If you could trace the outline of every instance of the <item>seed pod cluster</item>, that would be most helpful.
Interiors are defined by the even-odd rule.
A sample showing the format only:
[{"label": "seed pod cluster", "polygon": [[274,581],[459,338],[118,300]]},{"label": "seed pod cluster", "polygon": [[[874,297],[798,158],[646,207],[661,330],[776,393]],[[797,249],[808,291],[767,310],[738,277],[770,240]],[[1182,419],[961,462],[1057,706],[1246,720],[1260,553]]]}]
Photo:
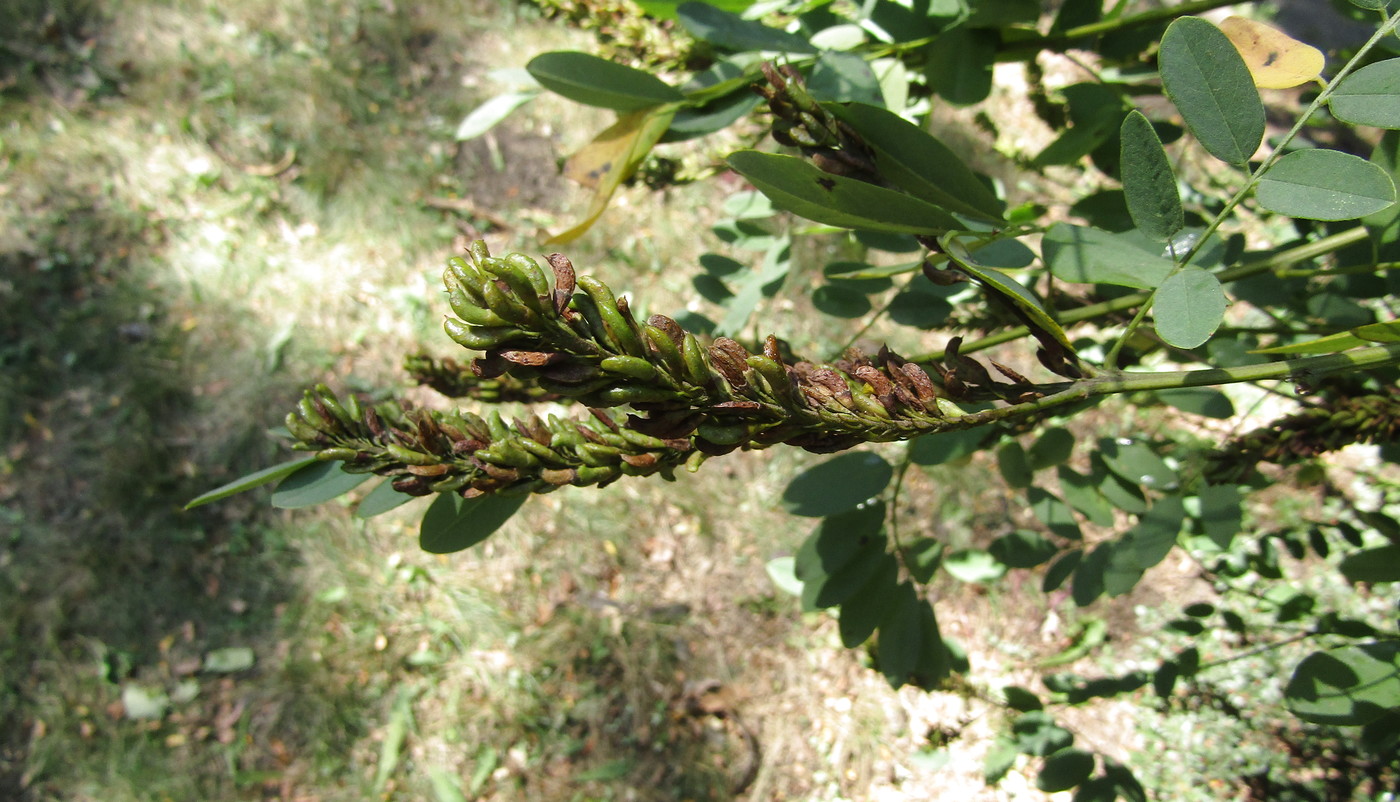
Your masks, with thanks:
[{"label": "seed pod cluster", "polygon": [[565,485],[605,485],[625,475],[668,474],[691,457],[694,448],[689,438],[663,438],[628,429],[602,410],[580,420],[533,416],[508,422],[496,411],[484,418],[466,411],[406,410],[393,403],[364,408],[352,396],[344,402],[322,384],[306,392],[296,411],[287,416],[286,426],[298,440],[294,448],[316,452],[320,459],[340,461],[347,472],[370,472],[394,478],[394,489],[412,496],[454,491],[469,496],[510,488],[543,493]]},{"label": "seed pod cluster", "polygon": [[1392,390],[1388,392],[1332,399],[1285,417],[1233,439],[1223,448],[1211,453],[1203,473],[1210,483],[1234,483],[1247,480],[1261,461],[1281,465],[1294,464],[1355,443],[1392,444],[1400,441],[1400,391]]},{"label": "seed pod cluster", "polygon": [[767,84],[756,84],[753,88],[767,103],[774,116],[771,131],[774,140],[783,145],[798,148],[820,169],[828,173],[879,184],[883,183],[870,149],[863,140],[849,125],[833,117],[806,91],[801,74],[791,65],[776,66],[765,62],[761,67]]},{"label": "seed pod cluster", "polygon": [[[551,399],[578,403],[592,413],[578,420],[536,416],[507,423],[496,411],[484,418],[466,411],[409,410],[391,403],[365,408],[353,397],[343,401],[322,385],[308,391],[286,423],[301,448],[344,463],[347,470],[393,475],[399,492],[414,494],[455,491],[470,495],[510,488],[542,492],[567,484],[604,484],[624,475],[669,474],[677,466],[737,450],[787,444],[826,454],[862,443],[900,440],[989,422],[985,412],[966,416],[954,400],[1008,397],[1035,387],[1013,372],[992,364],[1013,383],[994,382],[986,368],[950,349],[949,366],[912,364],[884,347],[873,358],[855,350],[827,365],[794,359],[777,337],[769,336],[755,354],[736,340],[721,337],[706,346],[664,314],[637,321],[627,302],[594,277],[576,275],[567,257],[548,256],[549,274],[526,255],[493,256],[478,242],[465,256],[450,260],[443,278],[453,315],[444,322],[448,335],[462,346],[484,352],[465,368],[451,360],[411,357],[407,366],[418,379],[451,395],[490,401]],[[634,411],[621,417],[604,410],[627,405]]]}]

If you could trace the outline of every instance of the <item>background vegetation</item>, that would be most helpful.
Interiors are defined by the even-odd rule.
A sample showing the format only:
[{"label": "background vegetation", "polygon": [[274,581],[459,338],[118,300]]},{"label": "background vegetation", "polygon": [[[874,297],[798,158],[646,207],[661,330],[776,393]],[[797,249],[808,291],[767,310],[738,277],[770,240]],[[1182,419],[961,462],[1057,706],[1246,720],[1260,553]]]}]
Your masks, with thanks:
[{"label": "background vegetation", "polygon": [[[681,483],[623,482],[603,492],[566,492],[541,498],[482,549],[438,559],[417,550],[414,506],[365,523],[344,507],[276,514],[253,496],[181,513],[198,492],[282,458],[268,435],[310,377],[355,390],[395,385],[402,352],[441,342],[440,263],[475,237],[515,250],[576,220],[587,199],[557,176],[556,163],[608,122],[605,116],[546,96],[481,139],[456,143],[457,124],[538,51],[594,47],[595,37],[527,5],[262,2],[50,4],[27,0],[0,9],[0,250],[0,647],[0,797],[28,800],[271,799],[728,799],[738,790],[753,799],[1044,798],[1015,767],[999,788],[983,787],[983,766],[1005,710],[991,690],[1070,668],[1120,667],[1143,658],[1102,631],[1159,633],[1144,648],[1233,648],[1238,633],[1163,627],[1185,605],[1218,597],[1186,558],[1159,565],[1132,594],[1083,609],[1020,584],[943,581],[943,631],[966,647],[980,685],[895,692],[841,645],[835,622],[776,589],[763,566],[800,545],[810,525],[777,513],[771,501],[811,457],[783,452],[726,460]],[[1186,705],[1142,705],[1111,699],[1066,714],[1081,742],[1130,766],[1165,799],[1345,795],[1365,765],[1326,729],[1242,712],[1306,651],[1279,650],[1202,675]],[[575,263],[639,297],[673,299],[676,308],[718,317],[695,266],[704,252],[724,250],[724,191],[700,186],[625,189],[599,228],[568,248]],[[907,518],[955,548],[987,547],[1015,513],[995,487],[996,463],[981,458],[909,473]],[[837,344],[798,296],[777,301],[766,323],[817,344]],[[1340,515],[1324,485],[1280,496],[1274,514]],[[1306,580],[1316,563],[1272,548],[1273,560],[1244,566],[1241,584],[1270,569]],[[673,170],[704,170],[723,148],[705,139],[678,150]],[[1153,430],[1151,417],[1097,417],[1083,425],[1104,436]],[[987,104],[988,119],[1020,119],[1023,99],[1005,90]],[[616,42],[627,15],[575,14]],[[1379,621],[1394,612],[1393,599],[1376,596],[1351,613]],[[1262,615],[1278,605],[1265,599],[1232,615]],[[1369,462],[1343,463],[1374,486]],[[1017,191],[1056,198],[1054,182]]]}]

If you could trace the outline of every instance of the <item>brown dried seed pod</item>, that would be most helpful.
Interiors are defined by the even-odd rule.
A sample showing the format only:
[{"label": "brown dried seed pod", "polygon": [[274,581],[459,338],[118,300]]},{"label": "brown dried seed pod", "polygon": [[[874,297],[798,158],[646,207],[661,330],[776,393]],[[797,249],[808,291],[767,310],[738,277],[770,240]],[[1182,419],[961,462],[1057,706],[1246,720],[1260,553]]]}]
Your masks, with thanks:
[{"label": "brown dried seed pod", "polygon": [[439,463],[434,465],[406,465],[405,468],[410,474],[427,477],[441,476],[450,470],[448,465]]},{"label": "brown dried seed pod", "polygon": [[807,378],[811,384],[822,387],[828,395],[834,398],[843,406],[849,408],[852,404],[850,389],[845,379],[835,371],[828,368],[820,368],[810,373]]},{"label": "brown dried seed pod", "polygon": [[484,441],[472,438],[468,438],[455,441],[452,445],[452,452],[456,455],[460,456],[474,453],[474,452],[488,447],[489,443]]},{"label": "brown dried seed pod", "polygon": [[861,365],[855,368],[853,375],[870,385],[873,391],[880,396],[884,396],[893,392],[894,386],[890,379],[873,366]]},{"label": "brown dried seed pod", "polygon": [[488,351],[484,356],[473,359],[470,364],[471,371],[476,376],[483,379],[489,379],[496,378],[504,374],[509,369],[509,363],[495,351]]},{"label": "brown dried seed pod", "polygon": [[426,478],[417,476],[409,476],[393,480],[391,485],[395,491],[413,496],[423,496],[428,495],[432,492],[429,483]]},{"label": "brown dried seed pod", "polygon": [[720,337],[709,347],[708,351],[712,364],[735,389],[747,388],[747,381],[744,375],[748,367],[747,363],[748,353],[740,343],[727,337]]},{"label": "brown dried seed pod", "polygon": [[675,320],[665,315],[655,314],[648,318],[647,323],[663,331],[678,349],[683,345],[685,332]]},{"label": "brown dried seed pod", "polygon": [[1004,376],[1014,382],[1022,384],[1030,384],[1029,380],[1014,370],[993,360],[988,360],[992,367]]},{"label": "brown dried seed pod", "polygon": [[919,366],[913,363],[905,363],[900,368],[900,372],[911,380],[916,393],[921,401],[930,402],[937,398],[937,391],[929,375]]},{"label": "brown dried seed pod", "polygon": [[621,455],[621,459],[627,464],[633,467],[640,468],[649,468],[655,466],[658,461],[656,454],[646,453],[640,454],[625,454]]},{"label": "brown dried seed pod", "polygon": [[572,468],[566,468],[564,469],[545,469],[540,471],[540,478],[551,485],[560,486],[569,485],[573,483],[577,477],[577,471]]},{"label": "brown dried seed pod", "polygon": [[496,480],[506,483],[513,482],[519,479],[520,475],[518,470],[514,468],[500,466],[487,462],[482,462],[482,469],[487,475]]},{"label": "brown dried seed pod", "polygon": [[364,423],[376,440],[383,441],[386,433],[383,425],[377,412],[371,407],[366,407],[364,411]]},{"label": "brown dried seed pod", "polygon": [[529,366],[541,366],[549,364],[564,358],[561,354],[550,352],[519,350],[511,349],[497,352],[502,360],[518,365]]}]

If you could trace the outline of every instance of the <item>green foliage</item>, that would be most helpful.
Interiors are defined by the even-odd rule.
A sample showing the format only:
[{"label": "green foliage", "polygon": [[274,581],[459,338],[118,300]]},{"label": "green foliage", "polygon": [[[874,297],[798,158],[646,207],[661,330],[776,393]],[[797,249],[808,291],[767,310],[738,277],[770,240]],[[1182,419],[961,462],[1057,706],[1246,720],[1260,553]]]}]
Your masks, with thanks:
[{"label": "green foliage", "polygon": [[[1364,136],[1351,126],[1400,127],[1394,62],[1366,60],[1400,21],[1391,16],[1322,83],[1308,108],[1282,108],[1297,124],[1265,144],[1266,111],[1250,67],[1225,31],[1192,13],[1220,3],[1189,3],[1136,15],[1090,3],[1065,3],[1046,36],[1035,30],[1037,3],[969,1],[834,8],[777,3],[781,28],[720,6],[685,2],[674,16],[715,58],[680,89],[643,71],[580,53],[544,53],[529,64],[538,84],[571,100],[621,113],[599,141],[623,139],[586,220],[555,239],[578,237],[652,149],[756,118],[774,142],[731,152],[723,163],[753,188],[731,197],[717,233],[736,250],[763,254],[755,270],[711,253],[693,286],[724,310],[720,322],[634,315],[632,302],[562,257],[492,256],[480,242],[447,266],[448,337],[479,355],[456,373],[424,365],[433,382],[486,402],[533,393],[590,410],[573,418],[443,412],[310,390],[286,422],[296,448],[315,452],[322,462],[279,465],[199,497],[191,507],[284,477],[272,503],[293,508],[339,497],[372,472],[389,478],[360,503],[363,517],[391,508],[393,496],[435,495],[419,533],[424,550],[440,554],[473,546],[493,534],[531,494],[693,469],[735,451],[791,444],[822,455],[869,443],[907,443],[898,459],[852,450],[798,473],[781,494],[788,513],[822,519],[791,560],[768,568],[810,611],[835,610],[844,646],[864,649],[890,684],[937,688],[968,666],[940,631],[930,586],[946,579],[986,585],[1030,569],[1080,608],[1129,594],[1176,549],[1186,550],[1226,597],[1241,576],[1269,587],[1254,594],[1289,636],[1264,642],[1263,651],[1310,642],[1283,692],[1289,711],[1315,725],[1380,727],[1400,716],[1395,630],[1342,615],[1317,594],[1288,587],[1285,561],[1313,561],[1357,586],[1396,583],[1400,529],[1384,503],[1332,523],[1291,521],[1260,534],[1271,515],[1256,495],[1281,476],[1259,465],[1309,462],[1352,443],[1375,442],[1392,462],[1400,432],[1395,309],[1395,135],[1387,132],[1368,156],[1314,144]],[[1071,46],[1098,50],[1094,79],[1036,99],[1054,138],[1023,167],[1074,166],[1085,194],[1066,211],[1016,199],[927,131],[933,103],[976,104],[991,94],[993,64]],[[1130,770],[1075,745],[1053,711],[1150,690],[1170,705],[1234,655],[1203,665],[1199,648],[1155,655],[1155,665],[1100,677],[1046,675],[1047,696],[1007,689],[1007,729],[987,758],[985,777],[995,783],[1026,755],[1038,761],[1037,787],[1048,792],[1077,789],[1076,799],[1146,798]],[[978,340],[946,335],[941,351],[905,357],[884,345],[873,357],[854,347],[803,359],[773,332],[740,342],[788,277],[801,274],[798,243],[820,234],[845,249],[807,290],[812,307],[835,321],[867,318],[850,343],[880,324],[986,331]],[[899,511],[909,466],[955,465],[987,450],[1025,514],[985,548],[901,535]],[[1296,413],[1214,444],[1174,413],[1234,418],[1236,400],[1218,387],[1293,382],[1304,399]],[[1210,619],[1248,644],[1273,632],[1225,605],[1193,604],[1163,626],[1170,635],[1205,639]],[[1152,426],[1134,437],[1086,436],[1087,409],[1112,397]],[[1046,667],[1090,657],[1110,636],[1096,618]],[[1360,746],[1383,765],[1397,746],[1372,730]],[[1159,92],[1176,112],[1156,120],[1146,116]],[[997,359],[973,356],[1002,343],[1019,343]],[[794,230],[779,211],[821,224]],[[767,109],[749,116],[754,91]],[[1249,238],[1231,232],[1257,220]]]}]

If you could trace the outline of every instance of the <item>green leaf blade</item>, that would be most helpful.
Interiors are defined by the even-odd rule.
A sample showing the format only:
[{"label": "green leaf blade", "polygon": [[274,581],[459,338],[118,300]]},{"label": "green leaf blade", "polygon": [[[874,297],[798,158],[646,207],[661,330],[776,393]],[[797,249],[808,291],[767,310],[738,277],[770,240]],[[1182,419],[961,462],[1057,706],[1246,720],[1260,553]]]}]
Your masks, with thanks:
[{"label": "green leaf blade", "polygon": [[1297,218],[1327,221],[1338,221],[1360,218],[1383,210],[1395,203],[1396,195],[1394,183],[1382,167],[1357,156],[1327,149],[1312,149],[1293,152],[1283,157],[1259,181],[1256,194],[1259,204],[1270,211]]},{"label": "green leaf blade", "polygon": [[1054,276],[1063,280],[1078,283],[1107,284],[1143,289],[1153,289],[1160,285],[1171,272],[1174,266],[1171,260],[1146,250],[1130,235],[1120,234],[1063,223],[1055,223],[1041,240],[1044,259]]},{"label": "green leaf blade", "polygon": [[1211,155],[1233,165],[1241,166],[1247,163],[1262,142],[1265,129],[1265,113],[1251,74],[1235,47],[1221,30],[1206,20],[1196,17],[1184,17],[1174,21],[1167,29],[1160,46],[1159,67],[1164,89],[1182,115],[1188,129]]},{"label": "green leaf blade", "polygon": [[469,499],[463,499],[455,493],[442,493],[434,500],[425,513],[420,524],[419,544],[423,551],[435,554],[447,554],[463,550],[484,541],[514,515],[529,496],[503,496],[488,494]]},{"label": "green leaf blade", "polygon": [[918,126],[890,111],[871,105],[856,103],[824,104],[828,111],[855,130],[872,150],[877,169],[900,188],[921,199],[946,210],[994,223],[1003,221],[1000,202],[983,181],[945,144]]},{"label": "green leaf blade", "polygon": [[1400,581],[1400,545],[1388,545],[1363,550],[1350,555],[1343,559],[1339,567],[1342,574],[1351,582],[1382,583]]},{"label": "green leaf blade", "polygon": [[305,457],[280,463],[244,476],[200,495],[186,504],[184,509],[188,510],[238,494],[284,478],[318,461],[315,457]]},{"label": "green leaf blade", "polygon": [[1391,641],[1355,645],[1312,653],[1299,664],[1284,691],[1285,701],[1292,712],[1304,721],[1342,726],[1365,725],[1400,706],[1400,642]]},{"label": "green leaf blade", "polygon": [[1157,134],[1145,116],[1134,109],[1123,121],[1120,131],[1120,161],[1124,193],[1130,215],[1140,231],[1153,241],[1166,242],[1185,226],[1184,213],[1175,175]]},{"label": "green leaf blade", "polygon": [[1154,316],[1157,333],[1169,344],[1184,349],[1197,348],[1211,338],[1222,321],[1228,304],[1219,281],[1214,275],[1198,267],[1187,266],[1165,280],[1155,293]]},{"label": "green leaf blade", "polygon": [[532,59],[525,67],[542,86],[566,98],[585,105],[612,109],[621,112],[636,111],[669,103],[683,103],[686,98],[677,90],[648,73],[582,52],[557,51],[542,54]]},{"label": "green leaf blade", "polygon": [[787,511],[795,515],[810,517],[824,517],[852,510],[883,491],[893,476],[893,467],[879,455],[869,452],[848,452],[810,468],[792,480],[784,491],[782,501]]},{"label": "green leaf blade", "polygon": [[296,509],[323,503],[344,495],[372,477],[369,473],[350,474],[341,470],[342,463],[317,461],[298,470],[283,480],[273,493],[271,502],[274,507],[285,509]]},{"label": "green leaf blade", "polygon": [[842,227],[896,233],[935,235],[963,227],[959,221],[943,209],[908,195],[861,181],[825,173],[801,158],[753,151],[739,151],[727,157],[728,164],[768,197],[776,207],[817,222]]},{"label": "green leaf blade", "polygon": [[415,497],[394,490],[392,480],[386,479],[371,490],[361,501],[354,514],[357,518],[366,519],[386,513],[411,501]]},{"label": "green leaf blade", "polygon": [[765,51],[811,54],[817,52],[816,48],[802,37],[752,20],[745,19],[737,14],[704,2],[685,2],[676,7],[676,15],[681,24],[691,35],[720,49],[738,52]]},{"label": "green leaf blade", "polygon": [[1356,125],[1368,125],[1388,129],[1400,129],[1400,59],[1389,59],[1362,67],[1344,79],[1334,90],[1328,100],[1333,114],[1341,120]]}]

